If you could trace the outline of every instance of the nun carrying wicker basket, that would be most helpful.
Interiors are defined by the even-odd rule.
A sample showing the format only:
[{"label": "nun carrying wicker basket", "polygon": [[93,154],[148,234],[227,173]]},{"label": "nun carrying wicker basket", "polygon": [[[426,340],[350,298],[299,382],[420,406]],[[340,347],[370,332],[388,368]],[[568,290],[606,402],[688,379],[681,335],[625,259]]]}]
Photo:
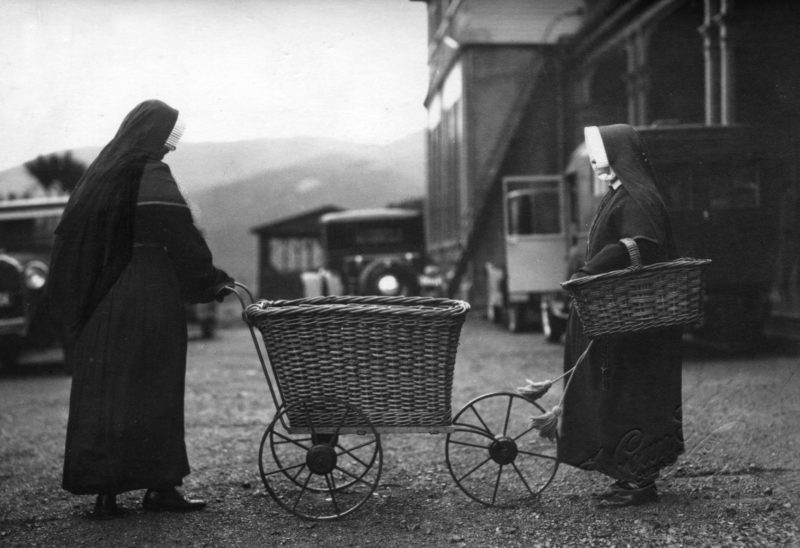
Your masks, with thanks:
[{"label": "nun carrying wicker basket", "polygon": [[[611,479],[607,489],[591,496],[604,506],[633,506],[658,500],[656,483],[661,469],[675,462],[683,450],[681,394],[681,325],[696,323],[702,316],[703,267],[708,261],[677,258],[667,209],[659,193],[642,139],[632,126],[621,124],[585,128],[586,145],[596,177],[609,185],[589,229],[585,261],[569,282],[562,284],[573,296],[565,346],[564,365],[566,381],[560,404],[546,417],[533,417],[543,436],[558,440],[558,460],[582,469],[598,471]],[[519,392],[534,399],[542,394],[543,383],[530,383]]]}]

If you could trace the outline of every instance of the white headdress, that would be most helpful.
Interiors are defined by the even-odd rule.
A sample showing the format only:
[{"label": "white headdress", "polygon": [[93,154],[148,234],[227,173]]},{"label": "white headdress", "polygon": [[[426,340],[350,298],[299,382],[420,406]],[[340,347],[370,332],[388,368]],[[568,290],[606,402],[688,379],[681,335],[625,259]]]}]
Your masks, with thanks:
[{"label": "white headdress", "polygon": [[165,143],[165,145],[170,151],[174,151],[183,134],[185,130],[185,125],[181,119],[179,114],[174,125],[172,130]]},{"label": "white headdress", "polygon": [[584,136],[588,154],[595,166],[601,168],[610,167],[605,148],[599,129],[597,126],[584,127]]}]

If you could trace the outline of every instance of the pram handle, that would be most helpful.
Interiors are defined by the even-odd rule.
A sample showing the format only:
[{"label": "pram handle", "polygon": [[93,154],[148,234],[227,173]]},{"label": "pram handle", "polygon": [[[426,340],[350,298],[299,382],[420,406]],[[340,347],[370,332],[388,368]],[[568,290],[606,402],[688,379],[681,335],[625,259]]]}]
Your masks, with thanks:
[{"label": "pram handle", "polygon": [[241,304],[243,311],[248,305],[253,304],[254,300],[252,293],[247,286],[242,283],[235,281],[224,286],[220,289],[219,293],[227,292],[235,295]]},{"label": "pram handle", "polygon": [[261,345],[252,322],[248,318],[246,312],[246,308],[256,302],[252,293],[247,286],[239,282],[234,281],[230,284],[225,285],[219,292],[226,291],[235,295],[239,301],[242,307],[242,319],[248,327],[259,359],[260,364],[274,402],[277,409],[282,403],[282,398],[279,398],[279,393],[277,389],[277,380],[272,378],[265,358],[266,348],[263,353]]}]

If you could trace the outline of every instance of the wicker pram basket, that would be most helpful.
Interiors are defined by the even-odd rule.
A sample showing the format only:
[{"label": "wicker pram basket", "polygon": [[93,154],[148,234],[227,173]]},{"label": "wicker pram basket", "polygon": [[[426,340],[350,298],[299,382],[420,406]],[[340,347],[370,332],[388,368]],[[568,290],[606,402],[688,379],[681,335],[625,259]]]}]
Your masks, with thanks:
[{"label": "wicker pram basket", "polygon": [[451,401],[453,373],[459,337],[469,306],[465,301],[420,297],[330,296],[293,300],[259,301],[245,308],[244,317],[262,333],[270,364],[292,428],[304,428],[309,421],[315,426],[357,426],[355,417],[331,416],[330,409],[314,408],[313,397],[328,396],[339,398],[359,408],[375,427],[420,427],[449,425],[452,419]]},{"label": "wicker pram basket", "polygon": [[666,327],[696,325],[703,322],[703,301],[705,289],[705,269],[711,261],[706,259],[681,258],[671,261],[642,266],[638,247],[633,239],[626,238],[621,241],[627,248],[631,258],[631,267],[575,279],[560,284],[572,297],[583,326],[584,333],[590,338],[605,335],[631,333]]}]

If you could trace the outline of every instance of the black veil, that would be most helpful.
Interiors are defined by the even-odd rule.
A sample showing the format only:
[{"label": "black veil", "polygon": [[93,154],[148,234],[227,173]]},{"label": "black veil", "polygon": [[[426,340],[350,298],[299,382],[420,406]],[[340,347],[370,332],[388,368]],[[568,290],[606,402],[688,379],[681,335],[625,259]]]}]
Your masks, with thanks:
[{"label": "black veil", "polygon": [[648,218],[649,222],[653,223],[654,232],[666,234],[667,240],[665,244],[670,257],[674,256],[675,252],[667,209],[658,189],[655,173],[648,159],[646,146],[640,134],[631,126],[624,123],[598,127],[609,163],[624,187],[633,199],[638,202],[644,211],[660,212],[660,215],[653,215]]},{"label": "black veil", "polygon": [[161,159],[166,152],[164,145],[177,120],[178,111],[158,100],[148,100],[137,105],[125,118],[113,139],[105,146],[89,167],[73,191],[56,231],[56,241],[51,260],[48,299],[52,312],[73,336],[78,332],[114,283],[130,260],[132,252],[134,219],[139,184],[145,164],[149,159]]}]

